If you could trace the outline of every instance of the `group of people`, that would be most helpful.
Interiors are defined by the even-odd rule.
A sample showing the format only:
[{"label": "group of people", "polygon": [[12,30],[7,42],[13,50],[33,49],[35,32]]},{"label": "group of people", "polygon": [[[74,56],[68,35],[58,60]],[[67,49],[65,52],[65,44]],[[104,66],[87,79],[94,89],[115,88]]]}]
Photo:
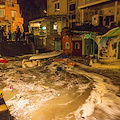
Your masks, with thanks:
[{"label": "group of people", "polygon": [[[9,30],[8,34],[5,30],[4,32],[4,28],[0,26],[0,42],[5,41],[7,41],[7,39],[10,40],[15,39],[15,41],[20,41],[20,39],[24,39],[25,41],[25,35],[24,31],[22,35],[19,27],[20,26],[17,27],[15,32],[13,33],[14,35],[12,36],[11,30]],[[12,39],[13,36],[15,37],[13,38]]]}]

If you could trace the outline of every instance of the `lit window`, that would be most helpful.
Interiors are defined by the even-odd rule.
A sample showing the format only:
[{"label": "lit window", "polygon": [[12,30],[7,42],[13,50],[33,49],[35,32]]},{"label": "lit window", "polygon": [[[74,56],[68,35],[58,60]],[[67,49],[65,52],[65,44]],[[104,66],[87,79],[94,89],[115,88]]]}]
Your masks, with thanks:
[{"label": "lit window", "polygon": [[5,15],[5,10],[1,9],[0,12],[0,17],[4,17]]},{"label": "lit window", "polygon": [[57,30],[57,23],[56,21],[53,25],[53,29],[56,30]]},{"label": "lit window", "polygon": [[70,49],[70,45],[69,42],[66,42],[65,47],[66,49]]},{"label": "lit window", "polygon": [[76,4],[71,4],[69,7],[69,11],[73,11],[76,10]]},{"label": "lit window", "polygon": [[55,3],[55,11],[60,11],[60,3],[58,2],[59,3]]},{"label": "lit window", "polygon": [[75,49],[80,49],[80,45],[77,41],[77,43],[75,43]]},{"label": "lit window", "polygon": [[12,17],[16,17],[16,11],[12,11]]}]

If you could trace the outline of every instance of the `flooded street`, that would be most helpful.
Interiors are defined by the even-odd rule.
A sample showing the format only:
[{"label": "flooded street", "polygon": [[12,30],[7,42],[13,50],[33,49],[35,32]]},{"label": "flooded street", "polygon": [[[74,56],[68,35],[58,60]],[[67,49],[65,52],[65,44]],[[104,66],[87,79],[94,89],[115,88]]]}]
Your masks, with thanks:
[{"label": "flooded street", "polygon": [[[51,59],[46,61],[42,61],[42,66],[38,67],[28,68],[22,68],[22,61],[19,57],[15,60],[9,58],[7,63],[1,63],[0,77],[1,81],[0,85],[0,89],[4,91],[4,99],[12,116],[18,120],[120,120],[120,98],[116,95],[119,90],[118,86],[113,85],[110,79],[95,73],[90,73],[86,72],[81,69],[81,64],[76,62],[74,67],[68,66],[68,62],[73,62],[71,58],[66,61],[59,61],[55,62]],[[57,70],[57,66],[61,68],[60,70]]]}]

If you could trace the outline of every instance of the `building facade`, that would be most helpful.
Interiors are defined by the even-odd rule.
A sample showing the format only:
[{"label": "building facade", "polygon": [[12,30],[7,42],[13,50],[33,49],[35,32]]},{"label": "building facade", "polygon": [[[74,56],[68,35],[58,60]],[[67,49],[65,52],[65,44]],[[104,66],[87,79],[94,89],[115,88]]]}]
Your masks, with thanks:
[{"label": "building facade", "polygon": [[102,25],[107,27],[111,27],[115,24],[118,24],[116,25],[120,24],[120,1],[104,0],[84,0],[81,2],[80,0],[78,4],[79,4],[78,9],[80,12],[80,24],[82,24],[86,22],[95,26]]},{"label": "building facade", "polygon": [[19,4],[17,4],[17,0],[0,0],[0,26],[3,27],[4,27],[4,31],[8,32],[10,30],[12,32],[16,31],[16,29],[19,25],[19,27],[22,33],[23,31],[23,18],[21,16],[20,11]]},{"label": "building facade", "polygon": [[48,16],[59,15],[63,16],[62,15],[66,16],[66,18],[67,26],[72,28],[72,27],[81,25],[85,23],[91,24],[95,26],[102,25],[108,27],[110,27],[115,24],[120,24],[120,1],[106,0],[72,0],[47,0],[47,12]]}]

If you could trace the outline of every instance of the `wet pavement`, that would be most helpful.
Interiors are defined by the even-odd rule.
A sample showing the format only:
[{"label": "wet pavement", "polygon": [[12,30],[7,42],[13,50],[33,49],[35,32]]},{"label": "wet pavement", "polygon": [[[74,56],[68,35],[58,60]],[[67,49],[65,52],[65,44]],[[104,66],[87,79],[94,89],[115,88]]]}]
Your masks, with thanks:
[{"label": "wet pavement", "polygon": [[[4,91],[4,99],[12,116],[16,119],[21,120],[104,120],[120,120],[120,98],[116,95],[119,91],[119,87],[114,85],[109,78],[103,76],[92,72],[87,72],[82,69],[83,65],[78,62],[76,62],[71,59],[67,59],[67,61],[53,61],[53,59],[50,59],[42,61],[42,66],[30,68],[22,68],[22,61],[21,57],[16,59],[12,58],[6,58],[9,60],[8,63],[1,63],[0,78],[1,80],[0,89]],[[74,62],[76,66],[72,67],[67,65],[71,62]],[[59,67],[60,69],[56,69]]]}]

